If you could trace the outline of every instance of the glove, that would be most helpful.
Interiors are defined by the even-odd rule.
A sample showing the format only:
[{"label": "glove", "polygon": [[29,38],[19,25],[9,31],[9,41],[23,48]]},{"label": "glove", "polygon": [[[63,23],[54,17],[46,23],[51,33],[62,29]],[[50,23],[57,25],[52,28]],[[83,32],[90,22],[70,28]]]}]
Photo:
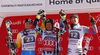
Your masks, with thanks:
[{"label": "glove", "polygon": [[94,26],[95,25],[95,21],[94,16],[93,18],[90,14],[90,12],[88,12],[90,21],[92,22],[90,23]]},{"label": "glove", "polygon": [[15,44],[11,43],[11,45],[9,44],[6,46],[10,49],[13,48],[11,49],[16,49],[17,46]]},{"label": "glove", "polygon": [[59,14],[63,21],[66,20],[66,15],[65,11],[61,9],[61,12],[60,10]]},{"label": "glove", "polygon": [[36,17],[37,17],[39,20],[42,15],[42,17],[45,16],[45,13],[44,15],[45,11],[41,9],[40,8],[39,12],[38,12]]},{"label": "glove", "polygon": [[84,53],[83,51],[82,55],[86,55],[87,51],[87,48],[84,48]]},{"label": "glove", "polygon": [[95,21],[94,17],[90,16],[89,18],[91,22],[92,25],[95,25]]},{"label": "glove", "polygon": [[83,54],[81,55],[85,55],[87,54]]},{"label": "glove", "polygon": [[28,34],[27,31],[28,33],[27,29],[24,29],[23,33],[24,35],[28,35]]}]

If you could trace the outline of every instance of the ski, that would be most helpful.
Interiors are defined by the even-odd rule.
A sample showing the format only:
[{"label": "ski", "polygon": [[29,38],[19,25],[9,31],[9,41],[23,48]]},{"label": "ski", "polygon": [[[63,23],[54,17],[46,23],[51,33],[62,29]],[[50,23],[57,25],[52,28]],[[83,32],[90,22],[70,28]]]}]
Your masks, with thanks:
[{"label": "ski", "polygon": [[84,49],[83,55],[86,55],[88,50],[89,45],[91,38],[93,29],[94,28],[90,26],[88,36],[86,40],[86,41]]},{"label": "ski", "polygon": [[14,52],[15,48],[13,46],[12,48],[13,41],[11,28],[11,24],[10,20],[6,20],[8,21],[5,21],[6,26],[9,39],[6,37],[6,39],[8,43],[9,46],[8,46],[11,52],[11,55],[16,55],[15,50]]},{"label": "ski", "polygon": [[[97,31],[95,27],[97,26],[92,24],[95,24],[95,20],[91,19],[93,20],[89,19],[91,21],[93,21],[91,25],[90,23],[90,26],[88,36],[86,40],[86,43],[84,49],[83,55],[86,55],[88,50],[89,44],[91,39],[93,28],[93,26],[96,33],[97,37],[98,37]],[[88,15],[91,16],[89,12],[88,11]]]},{"label": "ski", "polygon": [[56,44],[56,50],[57,48],[56,52],[57,50],[57,55],[61,55],[59,53],[59,23],[57,21],[54,25],[55,29],[56,39],[57,43]]}]

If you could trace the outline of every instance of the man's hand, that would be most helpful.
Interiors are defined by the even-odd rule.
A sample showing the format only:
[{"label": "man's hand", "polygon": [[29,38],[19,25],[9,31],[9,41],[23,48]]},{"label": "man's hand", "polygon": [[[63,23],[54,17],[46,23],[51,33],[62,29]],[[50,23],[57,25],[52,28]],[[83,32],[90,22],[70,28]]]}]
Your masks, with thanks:
[{"label": "man's hand", "polygon": [[88,13],[89,15],[89,18],[93,26],[94,24],[95,26],[95,21],[94,17],[90,15],[90,13]]},{"label": "man's hand", "polygon": [[95,25],[95,21],[94,17],[90,16],[89,15],[90,22],[91,20],[92,25]]},{"label": "man's hand", "polygon": [[62,20],[66,20],[66,15],[65,11],[61,9],[61,12],[60,10],[59,14],[62,19]]},{"label": "man's hand", "polygon": [[45,16],[45,13],[44,15],[45,11],[41,9],[38,11],[36,18],[37,17],[39,20],[42,15],[42,17]]}]

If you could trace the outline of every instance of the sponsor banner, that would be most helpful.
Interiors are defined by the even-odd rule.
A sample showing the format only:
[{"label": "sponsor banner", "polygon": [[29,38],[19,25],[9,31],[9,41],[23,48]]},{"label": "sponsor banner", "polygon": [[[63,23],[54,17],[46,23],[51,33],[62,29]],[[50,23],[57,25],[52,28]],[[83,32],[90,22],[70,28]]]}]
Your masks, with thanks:
[{"label": "sponsor banner", "polygon": [[89,8],[94,9],[100,8],[99,6],[100,4],[100,0],[41,0],[43,1],[39,0],[0,0],[0,12],[18,12],[33,11],[38,11],[39,9],[43,9],[47,11],[50,10],[48,11],[57,10],[63,9],[66,10],[72,10],[79,9],[77,10],[82,9],[84,9],[82,10],[87,9],[91,9]]},{"label": "sponsor banner", "polygon": [[38,11],[40,9],[44,9],[45,11],[45,0],[40,1],[42,0],[0,0],[0,12],[18,12],[31,11]]},{"label": "sponsor banner", "polygon": [[100,0],[46,0],[46,4],[47,10],[58,10],[63,9],[67,10],[80,9],[86,9],[93,8],[91,9],[100,8],[99,6],[100,4]]},{"label": "sponsor banner", "polygon": [[[7,35],[6,25],[5,27],[5,22],[6,20],[10,20],[11,22],[11,27],[13,35],[14,43],[16,42],[17,34],[25,28],[25,24],[24,26],[25,22],[25,19],[30,18],[34,21],[36,17],[36,15],[31,15],[27,16],[17,16],[7,17],[4,19],[0,29],[1,34],[0,32],[0,50],[1,48],[0,53],[2,55],[10,55],[11,53],[10,54],[9,50],[6,45],[8,43],[5,41],[5,37],[9,35]],[[100,45],[98,44],[100,44],[97,36],[96,38],[96,35],[92,35],[89,47],[87,55],[99,55],[100,53]],[[90,26],[90,22],[88,18],[89,17],[87,13],[78,13],[79,17],[79,21],[80,25],[89,26]],[[50,14],[45,16],[47,17],[45,18],[50,18],[54,20],[54,23],[57,22],[61,21],[60,20],[60,18],[59,14]],[[96,16],[97,17],[96,20],[97,24],[96,22],[99,33],[99,37],[100,37],[100,20],[99,22],[100,18],[99,19],[100,15],[99,17],[100,13],[91,13],[92,16]],[[71,14],[67,14],[66,19],[68,22],[68,24],[71,24],[71,22],[70,18]],[[15,50],[17,54],[17,55],[21,55],[21,51],[22,51],[20,47],[19,49],[17,49]],[[83,47],[84,49],[84,45],[85,43],[87,38],[87,34],[85,34],[83,41]],[[66,43],[66,47],[68,44],[69,43],[63,42],[61,45],[61,46],[65,46],[65,43]],[[41,25],[42,19],[42,17],[39,22],[39,27]],[[64,48],[60,47],[62,51],[63,50],[68,48]],[[39,48],[36,50],[40,51],[43,49]],[[61,38],[61,41],[65,40],[63,39],[65,38]],[[38,41],[41,41],[41,39],[38,39]],[[65,36],[67,36],[66,33]],[[66,39],[68,39],[67,37]]]}]

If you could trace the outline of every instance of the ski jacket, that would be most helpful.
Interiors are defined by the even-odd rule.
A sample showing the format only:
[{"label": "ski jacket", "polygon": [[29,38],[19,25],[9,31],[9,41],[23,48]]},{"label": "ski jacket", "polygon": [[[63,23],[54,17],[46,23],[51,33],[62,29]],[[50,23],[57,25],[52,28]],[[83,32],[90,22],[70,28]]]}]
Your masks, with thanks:
[{"label": "ski jacket", "polygon": [[35,43],[37,35],[35,30],[34,29],[30,29],[27,33],[29,34],[27,35],[25,35],[23,34],[24,30],[20,32],[17,34],[17,38],[16,43],[18,49],[22,43],[22,50],[35,50]]},{"label": "ski jacket", "polygon": [[[89,32],[89,28],[85,26],[80,26],[79,22],[78,24],[73,27],[73,30],[70,25],[68,25],[69,29],[68,28],[69,33],[68,42],[69,40],[68,45],[68,49],[67,54],[70,55],[80,55],[82,52],[82,42],[84,34]],[[62,32],[63,30],[63,35],[65,31],[66,33],[65,26],[62,20],[60,20],[60,25],[63,29]],[[94,29],[95,27],[96,29],[97,30],[96,24],[94,28],[93,27],[93,30],[92,34],[96,34],[95,30]],[[97,31],[97,32],[98,32],[99,31]]]},{"label": "ski jacket", "polygon": [[[34,22],[36,22],[35,26],[36,24],[35,29],[36,31],[41,34],[43,42],[43,52],[50,52],[51,50],[51,54],[53,52],[55,52],[56,46],[56,36],[54,31],[52,30],[53,31],[49,31],[45,30],[45,26],[46,25],[42,24],[44,26],[40,27],[38,25],[38,21],[40,20],[37,20],[37,17]],[[44,16],[43,18],[45,18],[45,20],[42,20],[43,24],[44,23],[46,19]],[[43,28],[43,29],[42,30],[42,28]]]}]

